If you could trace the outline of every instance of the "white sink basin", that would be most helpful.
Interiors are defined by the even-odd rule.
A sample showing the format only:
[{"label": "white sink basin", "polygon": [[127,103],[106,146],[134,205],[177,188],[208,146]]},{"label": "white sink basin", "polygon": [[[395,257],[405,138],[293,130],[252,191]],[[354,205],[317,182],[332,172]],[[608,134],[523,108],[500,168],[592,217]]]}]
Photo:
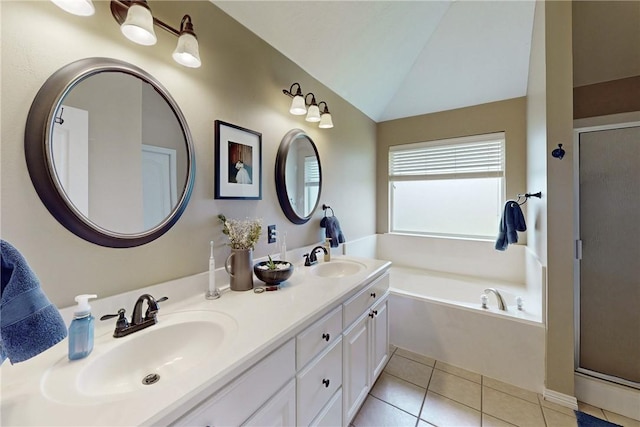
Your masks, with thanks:
[{"label": "white sink basin", "polygon": [[362,271],[367,267],[363,264],[355,261],[339,260],[334,260],[327,262],[318,264],[309,268],[309,273],[320,277],[331,278],[339,278],[353,275]]},{"label": "white sink basin", "polygon": [[45,373],[42,384],[44,392],[50,399],[67,403],[74,403],[104,399],[110,400],[119,399],[129,393],[151,391],[150,388],[169,387],[187,373],[192,374],[207,364],[215,363],[215,354],[223,349],[231,341],[237,330],[237,322],[223,313],[204,311],[186,311],[167,314],[160,313],[157,324],[122,338],[115,338],[106,334],[96,340],[94,350],[87,358],[78,361],[60,360]]}]

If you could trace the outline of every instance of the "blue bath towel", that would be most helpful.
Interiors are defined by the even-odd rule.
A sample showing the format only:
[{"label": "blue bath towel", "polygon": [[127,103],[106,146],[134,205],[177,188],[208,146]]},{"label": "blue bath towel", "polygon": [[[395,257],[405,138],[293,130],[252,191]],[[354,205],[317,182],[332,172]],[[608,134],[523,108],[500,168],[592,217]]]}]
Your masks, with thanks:
[{"label": "blue bath towel", "polygon": [[508,244],[518,243],[518,231],[522,232],[526,230],[526,225],[524,217],[519,204],[516,201],[511,200],[506,202],[499,227],[499,233],[495,245],[495,249],[502,251],[506,250]]},{"label": "blue bath towel", "polygon": [[24,361],[37,355],[63,340],[67,335],[67,329],[63,319],[57,308],[50,302],[42,290],[38,279],[18,250],[4,240],[0,240],[1,273],[0,278],[0,365],[7,357],[12,364]]},{"label": "blue bath towel", "polygon": [[330,239],[330,245],[333,249],[339,247],[339,243],[343,243],[346,241],[338,220],[334,215],[330,217],[325,217],[320,221],[320,226],[325,228],[325,236]]}]

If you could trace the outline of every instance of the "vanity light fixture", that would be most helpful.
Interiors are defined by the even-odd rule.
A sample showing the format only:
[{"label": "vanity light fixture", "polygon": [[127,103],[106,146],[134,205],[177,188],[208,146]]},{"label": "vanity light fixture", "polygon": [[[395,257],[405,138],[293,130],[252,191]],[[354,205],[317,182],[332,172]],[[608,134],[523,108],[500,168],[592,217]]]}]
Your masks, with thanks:
[{"label": "vanity light fixture", "polygon": [[[305,98],[302,93],[301,87],[299,83],[293,83],[288,92],[286,89],[282,92],[293,98],[289,112],[294,115],[302,115],[306,114]],[[293,94],[293,89],[297,84],[297,90],[295,94]]]},{"label": "vanity light fixture", "polygon": [[305,103],[306,103],[306,99],[310,94],[312,98],[310,103],[308,103],[309,107],[305,120],[309,122],[319,122],[320,120],[320,113],[319,108],[316,102],[315,95],[312,93],[310,93],[306,95],[305,99]]},{"label": "vanity light fixture", "polygon": [[325,101],[321,101],[318,105],[318,107],[322,104],[324,104],[324,108],[322,112],[320,117],[321,117],[319,125],[320,128],[333,128],[332,116],[331,115],[328,109],[328,107]]},{"label": "vanity light fixture", "polygon": [[157,40],[153,26],[154,19],[151,13],[149,6],[145,0],[133,0],[128,8],[125,21],[120,24],[121,31],[124,36],[135,43],[146,46],[155,45]]},{"label": "vanity light fixture", "polygon": [[[289,97],[293,98],[289,112],[294,115],[306,115],[305,121],[319,123],[319,128],[332,128],[333,126],[332,118],[326,102],[322,101],[317,104],[315,96],[312,92],[305,94],[304,96],[300,85],[298,82],[292,84],[289,90],[283,88],[283,93]],[[324,103],[324,108],[321,112],[320,107]],[[310,103],[307,101],[311,95]]]},{"label": "vanity light fixture", "polygon": [[91,0],[52,0],[52,2],[62,9],[69,13],[79,16],[92,16],[95,12],[95,8]]},{"label": "vanity light fixture", "polygon": [[175,61],[182,65],[192,68],[197,68],[201,66],[201,62],[199,54],[199,47],[196,35],[193,30],[193,24],[192,24],[190,15],[185,15],[181,21],[178,42],[175,50],[172,55]]},{"label": "vanity light fixture", "polygon": [[181,65],[192,68],[197,68],[201,66],[201,62],[199,54],[199,46],[190,15],[184,15],[181,22],[179,31],[153,16],[146,0],[111,0],[110,7],[112,14],[117,22],[121,25],[121,29],[127,38],[139,44],[146,45],[155,44],[156,40],[154,29],[154,24],[178,38],[177,45],[172,55],[173,59]]},{"label": "vanity light fixture", "polygon": [[[153,16],[146,0],[110,0],[110,7],[111,13],[120,26],[123,34],[130,40],[138,44],[148,46],[156,44],[157,40],[154,29],[157,26],[177,37],[178,41],[172,56],[177,63],[190,68],[197,68],[201,66],[198,42],[190,15],[183,15],[179,31]],[[95,10],[92,0],[50,0],[64,10],[75,15],[86,16],[94,15]]]}]

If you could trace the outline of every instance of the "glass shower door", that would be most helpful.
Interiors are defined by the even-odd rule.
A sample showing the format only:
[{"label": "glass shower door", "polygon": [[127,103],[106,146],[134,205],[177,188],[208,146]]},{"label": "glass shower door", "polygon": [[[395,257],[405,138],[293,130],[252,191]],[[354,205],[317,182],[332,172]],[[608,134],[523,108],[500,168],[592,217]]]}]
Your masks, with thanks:
[{"label": "glass shower door", "polygon": [[581,259],[579,263],[579,315],[577,353],[578,371],[640,389],[640,123],[630,127],[580,132],[578,141],[579,209],[579,248],[581,245]]}]

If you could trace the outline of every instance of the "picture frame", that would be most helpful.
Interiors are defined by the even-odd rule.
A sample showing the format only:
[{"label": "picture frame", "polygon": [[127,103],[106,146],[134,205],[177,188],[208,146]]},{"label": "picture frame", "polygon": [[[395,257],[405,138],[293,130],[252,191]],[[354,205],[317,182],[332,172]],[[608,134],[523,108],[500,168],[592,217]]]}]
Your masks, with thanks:
[{"label": "picture frame", "polygon": [[262,134],[224,121],[216,120],[215,125],[215,199],[262,200]]}]

